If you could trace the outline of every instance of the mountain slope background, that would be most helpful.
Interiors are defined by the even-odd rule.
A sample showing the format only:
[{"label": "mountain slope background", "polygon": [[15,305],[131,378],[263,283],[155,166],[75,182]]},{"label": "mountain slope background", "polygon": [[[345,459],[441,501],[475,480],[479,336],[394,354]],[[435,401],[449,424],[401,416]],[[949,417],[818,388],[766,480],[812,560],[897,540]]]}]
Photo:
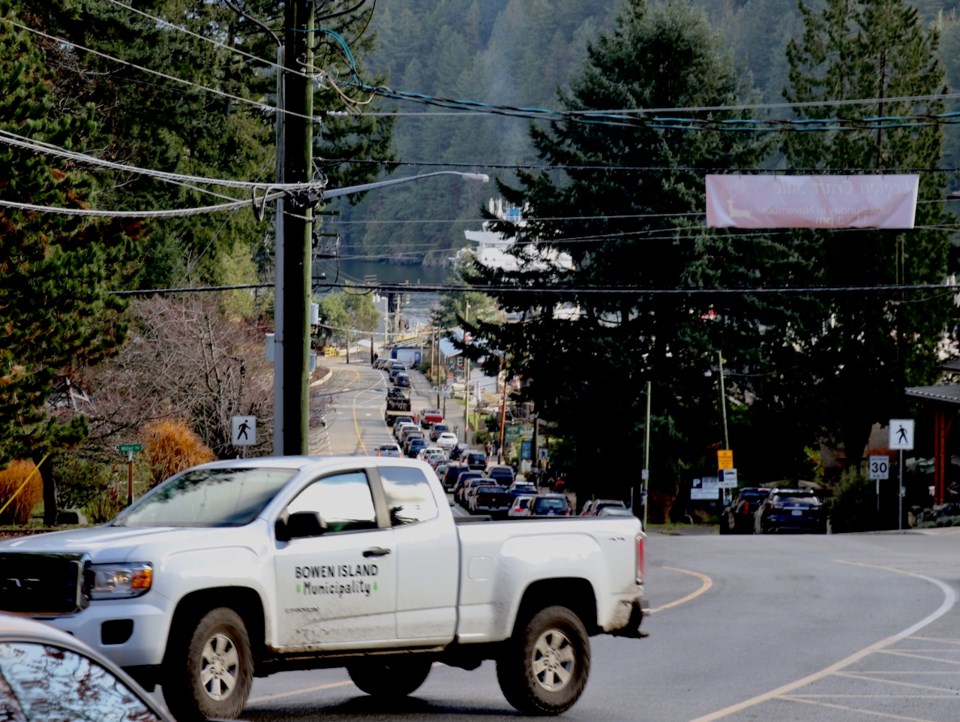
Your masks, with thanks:
[{"label": "mountain slope background", "polygon": [[[441,0],[380,1],[371,24],[377,33],[376,51],[364,58],[372,75],[386,75],[389,88],[430,98],[473,101],[482,112],[453,111],[410,100],[377,102],[377,112],[397,112],[394,144],[400,164],[384,164],[383,171],[399,177],[445,169],[482,172],[512,183],[516,167],[536,163],[528,132],[531,120],[497,115],[491,106],[557,109],[556,93],[583,65],[587,43],[614,23],[620,0]],[[463,230],[479,227],[481,210],[496,193],[495,187],[464,183],[451,178],[436,178],[373,192],[354,207],[345,202],[333,206],[342,214],[329,223],[339,234],[342,258],[442,265],[465,242]],[[800,34],[801,22],[796,0],[684,0],[704,11],[764,103],[782,103],[787,70],[785,48],[787,40]],[[937,27],[941,37],[940,51],[952,93],[960,89],[960,0],[913,0],[925,24]],[[944,168],[960,166],[960,132],[948,125]],[[788,110],[779,107],[768,112],[784,117]],[[807,4],[817,8],[821,0],[807,0]]]}]

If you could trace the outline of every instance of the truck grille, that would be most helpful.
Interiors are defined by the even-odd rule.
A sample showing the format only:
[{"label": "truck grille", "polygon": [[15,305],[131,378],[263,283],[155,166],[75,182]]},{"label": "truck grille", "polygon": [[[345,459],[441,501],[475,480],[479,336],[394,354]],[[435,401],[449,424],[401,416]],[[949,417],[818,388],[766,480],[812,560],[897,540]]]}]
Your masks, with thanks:
[{"label": "truck grille", "polygon": [[11,612],[35,615],[65,615],[75,613],[85,608],[90,600],[84,589],[84,572],[88,564],[83,555],[68,554],[0,553],[0,609]]}]

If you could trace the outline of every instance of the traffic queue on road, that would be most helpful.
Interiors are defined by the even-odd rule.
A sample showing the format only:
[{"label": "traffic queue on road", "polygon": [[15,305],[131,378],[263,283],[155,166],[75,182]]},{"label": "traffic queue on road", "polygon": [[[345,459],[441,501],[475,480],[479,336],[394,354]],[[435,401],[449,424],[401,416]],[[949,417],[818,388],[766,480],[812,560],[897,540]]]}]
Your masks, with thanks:
[{"label": "traffic queue on road", "polygon": [[[457,427],[447,422],[440,410],[431,408],[414,411],[410,395],[413,385],[407,381],[412,377],[406,366],[396,359],[378,358],[373,366],[384,371],[390,387],[386,395],[385,422],[392,433],[394,441],[378,445],[375,455],[416,458],[427,462],[434,470],[444,489],[452,495],[453,502],[469,513],[499,518],[548,517],[567,517],[576,515],[575,505],[564,491],[561,483],[542,487],[518,475],[515,468],[490,458],[484,450],[470,448],[457,437]],[[586,502],[580,516],[633,515],[622,500],[599,499]]]}]

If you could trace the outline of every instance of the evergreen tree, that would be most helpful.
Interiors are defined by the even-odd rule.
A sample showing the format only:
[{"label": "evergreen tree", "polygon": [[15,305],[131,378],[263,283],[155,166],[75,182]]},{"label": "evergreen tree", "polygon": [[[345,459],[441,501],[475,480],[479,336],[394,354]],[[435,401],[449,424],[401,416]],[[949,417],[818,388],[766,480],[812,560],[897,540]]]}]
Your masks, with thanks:
[{"label": "evergreen tree", "polygon": [[[546,129],[534,128],[531,136],[543,164],[565,170],[520,173],[520,188],[502,187],[506,198],[524,211],[526,226],[498,223],[496,228],[519,239],[513,250],[521,269],[514,271],[474,266],[471,282],[510,289],[495,293],[504,311],[520,319],[518,323],[467,325],[494,348],[506,350],[509,366],[526,379],[525,392],[543,418],[557,423],[571,450],[563,463],[583,493],[626,495],[628,486],[635,484],[643,436],[646,381],[653,383],[653,484],[670,492],[683,479],[682,469],[717,463],[711,453],[723,440],[716,375],[708,377],[720,350],[732,369],[755,366],[766,345],[783,346],[783,338],[763,330],[784,327],[780,311],[749,296],[688,294],[702,289],[755,287],[758,268],[765,268],[763,279],[774,284],[780,267],[791,267],[783,245],[764,239],[745,240],[701,228],[704,168],[753,168],[766,154],[766,144],[747,134],[664,129],[642,122],[619,124],[582,123],[573,116]],[[613,30],[590,45],[584,69],[560,99],[569,111],[737,105],[748,93],[703,15],[675,2],[650,8],[643,0],[628,1]],[[717,121],[734,114],[711,112],[708,117]]]},{"label": "evergreen tree", "polygon": [[[52,404],[57,385],[76,378],[87,367],[115,353],[125,333],[121,302],[108,292],[118,285],[129,238],[119,225],[35,210],[0,207],[0,268],[4,277],[0,289],[0,321],[5,341],[0,347],[0,468],[12,459],[33,457],[38,462],[52,450],[80,441],[88,431],[83,416]],[[57,94],[51,73],[53,68],[33,35],[12,25],[29,23],[33,18],[16,12],[11,2],[1,0],[0,11],[0,129],[62,147],[80,146],[97,132],[93,106],[80,106],[70,115],[59,111],[70,99]],[[71,164],[3,144],[0,148],[2,200],[38,206],[84,209],[99,190],[93,179]],[[49,475],[45,473],[45,519],[52,524],[56,517],[56,500]]]},{"label": "evergreen tree", "polygon": [[[843,443],[849,464],[858,465],[872,425],[906,413],[904,387],[932,383],[938,374],[936,351],[949,316],[950,298],[925,298],[865,291],[821,298],[820,313],[807,317],[808,361],[806,365],[818,394],[812,399],[830,436]],[[945,93],[944,72],[937,58],[938,33],[923,28],[915,8],[902,0],[828,0],[820,11],[800,2],[805,29],[802,39],[787,45],[790,83],[784,97],[795,103],[815,103],[795,110],[801,118],[926,117],[944,112],[941,100],[902,100]],[[845,287],[943,282],[947,269],[947,240],[942,230],[945,181],[941,174],[921,172],[915,230],[906,231],[851,231],[804,234],[817,253],[817,282],[823,285]],[[835,173],[890,172],[937,167],[941,161],[943,138],[942,126],[906,121],[880,129],[865,121],[863,129],[824,134],[789,133],[783,148],[791,166]],[[869,104],[837,105],[829,102],[850,99],[879,99]]]}]

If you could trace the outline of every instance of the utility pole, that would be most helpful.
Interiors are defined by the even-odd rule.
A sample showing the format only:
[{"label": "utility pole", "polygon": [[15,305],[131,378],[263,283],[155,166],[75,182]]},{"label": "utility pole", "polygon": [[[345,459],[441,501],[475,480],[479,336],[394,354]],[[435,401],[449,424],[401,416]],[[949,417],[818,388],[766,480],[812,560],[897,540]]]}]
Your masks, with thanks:
[{"label": "utility pole", "polygon": [[[281,455],[308,454],[308,387],[310,343],[309,305],[312,294],[312,202],[304,193],[286,199],[278,208],[276,329],[275,344],[275,373],[280,374],[276,392],[277,410],[275,453]],[[304,183],[312,180],[313,116],[313,82],[310,70],[313,60],[313,0],[286,0],[282,87],[284,111],[280,169],[280,183]]]},{"label": "utility pole", "polygon": [[[469,433],[470,429],[469,418],[470,394],[470,361],[464,350],[464,369],[465,373],[464,394],[464,441],[469,448]],[[465,313],[464,320],[469,323],[469,301],[465,301]],[[465,347],[468,342],[467,334],[465,331],[464,335]]]},{"label": "utility pole", "polygon": [[647,530],[647,521],[649,501],[650,496],[649,492],[650,444],[651,410],[652,382],[648,380],[646,386],[646,416],[644,432],[644,464],[642,472],[641,489],[641,501],[643,508],[642,529]]},{"label": "utility pole", "polygon": [[729,443],[727,419],[723,361],[722,352],[718,352],[719,376],[719,389],[723,428],[724,449],[730,449]]},{"label": "utility pole", "polygon": [[441,383],[440,378],[441,366],[439,354],[440,329],[435,327],[434,333],[432,354],[433,358],[434,380],[436,384],[437,392],[437,409],[440,409],[441,403]]},{"label": "utility pole", "polygon": [[[507,376],[505,366],[505,353],[500,359],[500,374],[503,378],[503,385],[501,401],[500,428],[498,450],[498,463],[502,464],[504,458],[505,426],[507,402]],[[536,458],[531,461],[536,461]]]}]

